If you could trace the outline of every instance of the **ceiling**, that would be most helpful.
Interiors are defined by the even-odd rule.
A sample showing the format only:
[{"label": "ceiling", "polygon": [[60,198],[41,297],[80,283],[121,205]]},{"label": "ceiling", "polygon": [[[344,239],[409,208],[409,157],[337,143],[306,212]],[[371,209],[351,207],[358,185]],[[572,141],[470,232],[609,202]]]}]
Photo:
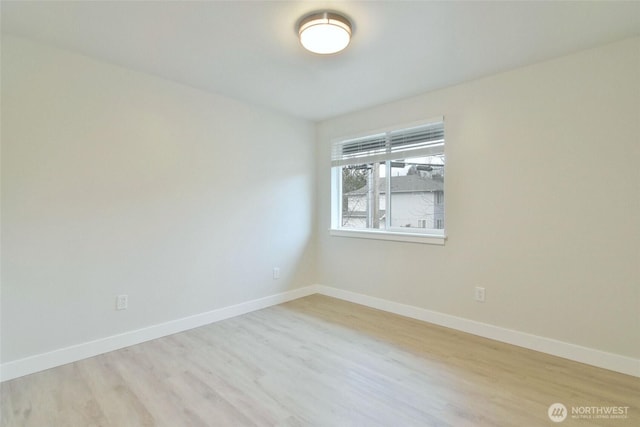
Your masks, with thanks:
[{"label": "ceiling", "polygon": [[[212,1],[198,2],[176,1],[117,1],[31,2],[2,0],[1,5],[2,32],[32,39],[194,87],[315,121],[414,95],[640,34],[640,2],[515,2],[341,1]],[[352,44],[342,53],[329,56],[311,54],[302,49],[296,35],[295,23],[302,15],[321,9],[337,10],[351,18],[355,26]]]}]

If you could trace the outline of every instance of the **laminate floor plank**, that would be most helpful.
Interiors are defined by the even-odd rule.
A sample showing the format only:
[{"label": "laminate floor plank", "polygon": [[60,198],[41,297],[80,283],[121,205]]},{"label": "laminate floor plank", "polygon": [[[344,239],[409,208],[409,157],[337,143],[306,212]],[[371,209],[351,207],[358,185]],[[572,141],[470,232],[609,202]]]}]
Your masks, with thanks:
[{"label": "laminate floor plank", "polygon": [[473,427],[554,426],[546,413],[551,403],[561,402],[567,407],[602,406],[628,407],[626,419],[568,418],[560,426],[640,426],[640,379],[513,346],[320,295],[315,295],[2,383],[1,390],[1,427],[247,426],[256,427],[348,426],[389,427],[432,426]]}]

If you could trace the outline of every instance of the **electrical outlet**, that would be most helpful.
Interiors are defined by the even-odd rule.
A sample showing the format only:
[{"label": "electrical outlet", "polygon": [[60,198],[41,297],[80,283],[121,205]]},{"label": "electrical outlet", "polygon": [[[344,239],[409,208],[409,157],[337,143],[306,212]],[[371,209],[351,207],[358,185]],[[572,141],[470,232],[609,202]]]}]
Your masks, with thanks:
[{"label": "electrical outlet", "polygon": [[119,310],[126,310],[128,307],[128,295],[118,295],[116,298],[116,309]]},{"label": "electrical outlet", "polygon": [[475,300],[479,302],[485,302],[485,288],[483,287],[475,287]]},{"label": "electrical outlet", "polygon": [[278,267],[274,267],[273,270],[273,279],[276,280],[280,278],[280,268]]}]

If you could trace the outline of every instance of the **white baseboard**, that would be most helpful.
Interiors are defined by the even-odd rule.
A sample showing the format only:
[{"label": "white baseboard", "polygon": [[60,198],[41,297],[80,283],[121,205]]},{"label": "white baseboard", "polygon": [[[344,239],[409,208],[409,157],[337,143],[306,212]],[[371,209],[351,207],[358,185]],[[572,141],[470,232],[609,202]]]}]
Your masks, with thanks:
[{"label": "white baseboard", "polygon": [[378,298],[322,285],[312,285],[254,300],[120,334],[28,357],[0,365],[0,381],[5,381],[76,361],[212,323],[317,293],[333,297],[434,324],[557,356],[583,363],[638,377],[640,377],[640,360],[517,331]]},{"label": "white baseboard", "polygon": [[308,286],[289,291],[187,317],[108,337],[59,349],[52,351],[5,363],[0,366],[0,381],[5,381],[40,371],[70,363],[101,354],[187,330],[261,309],[310,295],[316,292],[315,286]]},{"label": "white baseboard", "polygon": [[463,318],[365,295],[323,285],[316,285],[314,290],[318,293],[404,316],[506,343],[606,369],[634,376],[640,377],[640,359],[615,354],[535,335],[504,328]]}]

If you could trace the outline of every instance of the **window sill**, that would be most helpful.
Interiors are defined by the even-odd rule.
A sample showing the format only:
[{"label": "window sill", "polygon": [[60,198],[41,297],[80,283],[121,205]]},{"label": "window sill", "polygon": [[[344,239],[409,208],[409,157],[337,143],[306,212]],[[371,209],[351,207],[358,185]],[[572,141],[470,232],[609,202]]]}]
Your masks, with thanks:
[{"label": "window sill", "polygon": [[332,236],[354,238],[372,239],[416,243],[438,245],[444,245],[446,240],[446,236],[427,234],[409,233],[382,231],[360,230],[337,229],[329,229],[329,234]]}]

